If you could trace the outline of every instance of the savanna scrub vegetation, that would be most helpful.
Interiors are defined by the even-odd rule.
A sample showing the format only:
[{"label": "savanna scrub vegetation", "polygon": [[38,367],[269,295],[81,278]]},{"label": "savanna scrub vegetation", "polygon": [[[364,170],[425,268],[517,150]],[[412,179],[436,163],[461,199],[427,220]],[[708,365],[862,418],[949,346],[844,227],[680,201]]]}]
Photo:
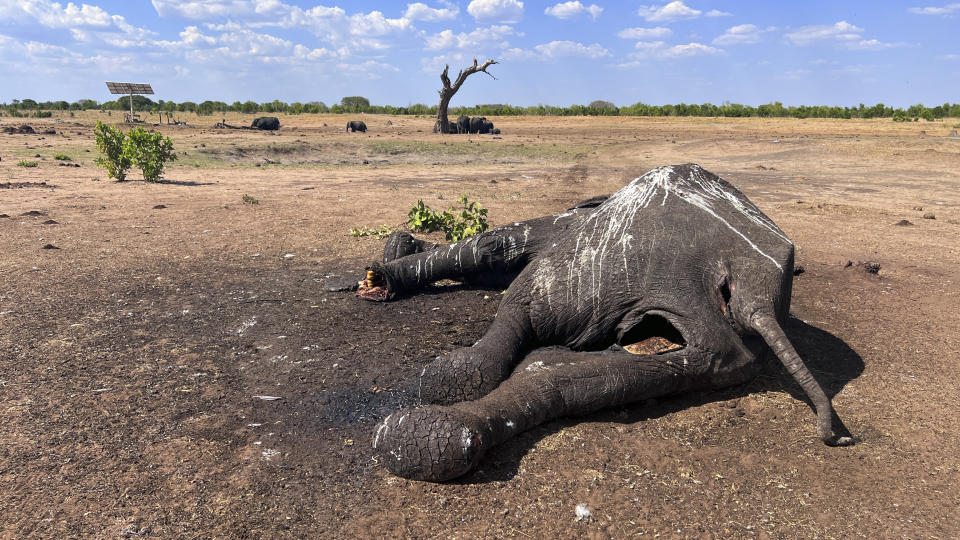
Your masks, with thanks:
[{"label": "savanna scrub vegetation", "polygon": [[134,165],[141,170],[144,180],[151,182],[160,181],[167,161],[174,161],[178,158],[174,152],[172,139],[159,133],[146,131],[141,127],[134,128],[127,133],[98,121],[94,129],[95,140],[100,156],[95,160],[96,164],[107,169],[109,177],[121,181],[125,181],[127,171]]},{"label": "savanna scrub vegetation", "polygon": [[[936,120],[947,117],[960,118],[960,103],[947,103],[930,107],[918,103],[901,109],[880,103],[871,106],[861,103],[854,106],[802,105],[786,105],[776,102],[754,106],[728,102],[717,105],[712,103],[692,104],[687,103],[654,105],[639,101],[631,105],[617,106],[610,101],[596,100],[584,105],[555,106],[551,105],[519,106],[504,104],[482,104],[449,108],[450,115],[489,116],[653,116],[662,117],[685,116],[695,117],[830,118],[855,119],[888,118],[898,121]],[[162,100],[155,101],[143,96],[133,96],[134,111],[171,114],[187,112],[205,116],[230,112],[250,114],[359,113],[409,115],[437,115],[437,105],[413,104],[404,106],[374,105],[366,98],[361,96],[343,97],[340,102],[329,106],[322,101],[298,102],[289,103],[277,100],[259,103],[254,101],[228,103],[214,100],[177,102]],[[50,117],[52,111],[129,111],[129,99],[124,97],[117,100],[101,102],[90,99],[81,99],[73,102],[59,101],[13,100],[9,103],[0,103],[0,115],[15,117]]]}]

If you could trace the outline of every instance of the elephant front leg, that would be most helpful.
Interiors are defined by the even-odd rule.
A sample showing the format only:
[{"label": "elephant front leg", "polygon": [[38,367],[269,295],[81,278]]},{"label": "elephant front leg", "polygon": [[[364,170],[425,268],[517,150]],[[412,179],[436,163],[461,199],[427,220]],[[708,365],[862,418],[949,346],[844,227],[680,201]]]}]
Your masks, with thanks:
[{"label": "elephant front leg", "polygon": [[691,388],[703,380],[684,366],[693,364],[696,352],[689,349],[651,356],[633,355],[623,351],[595,353],[550,349],[536,352],[524,363],[526,367],[514,374],[489,394],[475,401],[458,403],[451,406],[401,410],[389,416],[377,426],[373,444],[391,473],[407,478],[431,481],[444,481],[463,475],[475,467],[487,450],[526,430],[557,417],[590,413],[608,407],[622,405]]},{"label": "elephant front leg", "polygon": [[494,277],[511,275],[519,272],[559,227],[555,222],[560,217],[538,219],[497,228],[449,245],[433,244],[417,240],[410,235],[402,233],[391,236],[385,247],[383,264],[375,264],[370,268],[367,278],[359,284],[357,294],[362,298],[379,301],[390,299],[397,294],[415,291],[443,279],[463,279],[489,276]]},{"label": "elephant front leg", "polygon": [[422,402],[434,404],[449,404],[477,399],[489,393],[508,377],[528,349],[534,338],[530,322],[524,311],[501,304],[496,317],[484,336],[474,346],[461,348],[440,356],[423,368],[419,378],[419,396]]}]

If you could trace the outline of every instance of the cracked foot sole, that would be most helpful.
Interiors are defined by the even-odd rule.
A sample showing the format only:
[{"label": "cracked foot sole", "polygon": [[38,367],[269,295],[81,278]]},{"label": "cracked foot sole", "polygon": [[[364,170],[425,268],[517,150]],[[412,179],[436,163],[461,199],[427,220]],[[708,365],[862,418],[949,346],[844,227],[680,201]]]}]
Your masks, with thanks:
[{"label": "cracked foot sole", "polygon": [[389,471],[395,475],[411,479],[435,482],[441,482],[461,476],[474,468],[484,455],[490,443],[490,433],[482,419],[475,415],[455,409],[436,407],[426,407],[418,409],[404,409],[391,414],[378,425],[375,432],[373,447],[381,457]]}]

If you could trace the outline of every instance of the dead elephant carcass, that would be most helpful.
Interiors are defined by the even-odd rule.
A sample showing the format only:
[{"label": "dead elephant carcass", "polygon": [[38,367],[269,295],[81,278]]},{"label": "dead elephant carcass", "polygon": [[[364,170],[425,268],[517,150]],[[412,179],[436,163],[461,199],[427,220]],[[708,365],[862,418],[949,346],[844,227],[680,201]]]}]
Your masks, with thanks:
[{"label": "dead elephant carcass", "polygon": [[580,414],[668,394],[733,385],[747,381],[757,372],[757,357],[771,349],[810,398],[816,410],[818,436],[829,445],[847,445],[853,439],[833,434],[833,406],[792,346],[781,326],[789,311],[795,247],[785,234],[737,189],[695,164],[655,168],[610,196],[590,200],[562,214],[503,227],[448,246],[429,245],[402,234],[389,239],[383,265],[375,265],[357,291],[365,298],[386,299],[444,278],[480,278],[516,274],[488,331],[475,345],[447,353],[426,366],[420,375],[420,399],[433,405],[394,412],[376,427],[373,444],[391,473],[410,478],[443,481],[469,472],[491,447],[554,417]]},{"label": "dead elephant carcass", "polygon": [[252,129],[267,130],[271,131],[280,129],[280,123],[278,117],[259,117],[254,119],[251,125]]}]

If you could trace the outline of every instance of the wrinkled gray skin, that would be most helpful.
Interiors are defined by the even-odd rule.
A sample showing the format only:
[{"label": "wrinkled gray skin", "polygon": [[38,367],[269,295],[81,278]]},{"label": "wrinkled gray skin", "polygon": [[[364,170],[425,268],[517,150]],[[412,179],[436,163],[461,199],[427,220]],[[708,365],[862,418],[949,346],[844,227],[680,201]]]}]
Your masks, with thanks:
[{"label": "wrinkled gray skin", "polygon": [[457,118],[456,125],[457,123],[457,128],[456,132],[460,134],[466,134],[469,132],[470,124],[470,117],[468,116],[462,115]]},{"label": "wrinkled gray skin", "polygon": [[[657,168],[639,177],[607,199],[597,198],[559,215],[510,225],[449,246],[431,245],[400,234],[389,240],[383,263],[373,270],[384,277],[392,294],[410,292],[441,278],[468,278],[517,274],[503,297],[492,326],[476,344],[447,353],[425,367],[419,377],[420,399],[431,406],[397,411],[378,424],[372,444],[389,470],[402,477],[443,482],[472,470],[490,448],[549,419],[586,413],[668,394],[733,385],[749,380],[756,373],[758,356],[772,350],[807,394],[816,409],[818,436],[829,445],[848,445],[853,439],[832,433],[833,406],[795,351],[779,324],[788,315],[795,247],[782,231],[741,193],[725,181],[693,164]],[[666,338],[681,348],[655,354],[632,354],[623,348],[655,336]]]},{"label": "wrinkled gray skin", "polygon": [[366,132],[367,127],[363,121],[349,121],[346,126],[346,131],[348,132],[352,131],[355,132],[359,131],[362,132]]}]

